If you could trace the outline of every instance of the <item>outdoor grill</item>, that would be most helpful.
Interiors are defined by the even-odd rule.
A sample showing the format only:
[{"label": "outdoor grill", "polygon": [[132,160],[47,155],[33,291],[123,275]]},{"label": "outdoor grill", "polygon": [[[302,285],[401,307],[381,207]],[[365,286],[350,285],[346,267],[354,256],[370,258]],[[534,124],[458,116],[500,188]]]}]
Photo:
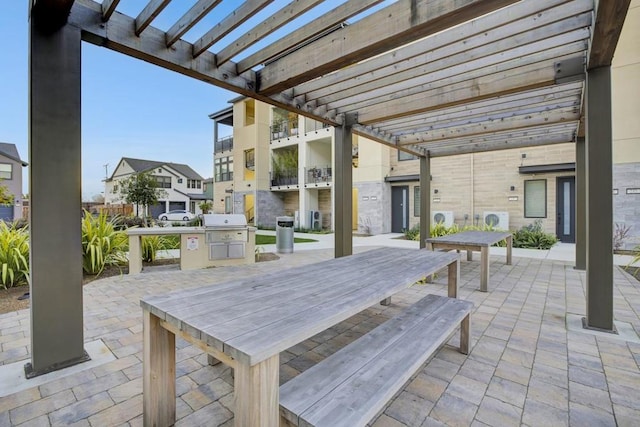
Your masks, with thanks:
[{"label": "outdoor grill", "polygon": [[205,242],[209,247],[209,260],[234,259],[245,257],[246,249],[246,244],[248,241],[248,228],[246,217],[242,214],[203,214],[203,225],[205,228]]}]

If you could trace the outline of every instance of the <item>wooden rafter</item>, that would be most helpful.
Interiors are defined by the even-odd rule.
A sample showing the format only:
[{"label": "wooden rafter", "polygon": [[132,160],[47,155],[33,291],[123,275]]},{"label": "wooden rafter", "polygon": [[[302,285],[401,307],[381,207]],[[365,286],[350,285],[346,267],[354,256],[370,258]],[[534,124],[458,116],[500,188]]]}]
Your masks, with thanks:
[{"label": "wooden rafter", "polygon": [[264,94],[272,94],[293,87],[298,84],[374,56],[456,25],[515,2],[515,0],[462,0],[454,2],[447,0],[401,0],[327,37],[318,40],[268,65],[259,72],[259,91]]},{"label": "wooden rafter", "polygon": [[193,57],[195,58],[201,55],[210,47],[244,22],[253,16],[265,7],[269,5],[274,0],[248,0],[240,5],[240,6],[194,43],[193,48]]},{"label": "wooden rafter", "polygon": [[273,43],[267,46],[262,48],[257,52],[237,62],[238,72],[243,72],[250,69],[255,66],[263,63],[285,52],[293,47],[297,46],[344,22],[350,18],[382,2],[384,0],[362,0],[357,2],[349,1],[338,6],[327,13],[308,23]]},{"label": "wooden rafter", "polygon": [[324,1],[325,0],[295,0],[290,3],[270,16],[246,33],[223,48],[216,52],[216,59],[218,65],[224,64],[241,52],[296,18]]},{"label": "wooden rafter", "polygon": [[121,0],[103,0],[102,5],[102,17],[104,21],[108,21],[113,13],[115,12],[116,8],[120,1]]},{"label": "wooden rafter", "polygon": [[601,0],[597,2],[596,21],[594,27],[594,32],[588,62],[588,69],[592,69],[611,65],[613,57],[620,35],[622,28],[631,0]]},{"label": "wooden rafter", "polygon": [[167,32],[166,39],[167,47],[171,47],[183,35],[219,4],[223,0],[198,0],[198,2],[191,7]]},{"label": "wooden rafter", "polygon": [[146,29],[160,12],[168,5],[171,0],[150,0],[149,2],[141,12],[135,20],[135,34],[138,36]]}]

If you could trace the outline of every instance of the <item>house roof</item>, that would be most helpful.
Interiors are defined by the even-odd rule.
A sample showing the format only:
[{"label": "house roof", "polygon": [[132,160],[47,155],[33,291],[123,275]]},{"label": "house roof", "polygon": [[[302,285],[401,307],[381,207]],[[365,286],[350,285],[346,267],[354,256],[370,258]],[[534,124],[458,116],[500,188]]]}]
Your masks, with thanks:
[{"label": "house roof", "polygon": [[20,159],[20,157],[15,144],[7,143],[0,143],[0,154],[4,156],[20,163],[24,166],[28,166],[28,163]]},{"label": "house roof", "polygon": [[166,166],[173,169],[188,179],[204,180],[204,178],[197,173],[189,165],[169,162],[165,162],[141,159],[137,159],[124,157],[120,161],[126,161],[136,173],[145,172],[160,167]]}]

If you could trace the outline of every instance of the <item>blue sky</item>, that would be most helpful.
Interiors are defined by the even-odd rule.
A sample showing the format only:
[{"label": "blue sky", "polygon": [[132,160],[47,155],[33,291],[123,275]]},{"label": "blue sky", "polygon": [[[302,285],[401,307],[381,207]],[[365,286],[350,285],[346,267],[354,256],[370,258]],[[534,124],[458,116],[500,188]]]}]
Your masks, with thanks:
[{"label": "blue sky", "polygon": [[[227,107],[236,94],[103,48],[83,42],[82,49],[82,182],[83,200],[88,200],[104,191],[105,164],[110,175],[122,156],[187,164],[205,178],[212,177],[213,123],[207,115]],[[14,143],[23,159],[29,162],[28,141],[28,0],[1,0],[0,5],[0,40],[3,40],[0,58],[0,142]],[[158,16],[152,25],[166,31],[196,0],[175,0]],[[247,55],[291,29],[343,2],[343,0],[329,0],[310,12],[254,46],[243,55]],[[289,2],[278,0],[247,23],[211,48],[215,51],[246,31],[247,27],[262,21],[266,15],[274,12]],[[148,0],[122,0],[117,10],[130,16],[137,16]],[[199,23],[182,38],[193,42],[211,27],[212,17]],[[218,11],[220,16],[225,16],[240,3],[236,0],[225,0],[213,11]],[[28,169],[23,170],[24,192],[28,194]],[[387,5],[391,1],[386,1],[374,9]]]}]

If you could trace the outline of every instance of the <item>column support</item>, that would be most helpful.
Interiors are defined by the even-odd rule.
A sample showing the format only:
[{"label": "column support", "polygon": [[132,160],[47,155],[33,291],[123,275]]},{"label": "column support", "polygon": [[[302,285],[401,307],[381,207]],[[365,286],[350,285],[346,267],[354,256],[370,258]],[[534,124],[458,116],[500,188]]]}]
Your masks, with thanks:
[{"label": "column support", "polygon": [[420,157],[420,241],[419,245],[420,249],[426,248],[426,239],[430,237],[430,224],[431,220],[430,211],[431,197],[430,199],[431,187],[430,179],[431,171],[430,158],[428,154]]},{"label": "column support", "polygon": [[586,266],[586,318],[584,324],[586,328],[613,332],[613,246],[612,241],[613,231],[612,180],[612,113],[611,90],[611,72],[610,65],[589,70],[587,74],[587,99],[586,110],[587,114],[586,163]]},{"label": "column support", "polygon": [[335,216],[335,238],[334,255],[336,258],[353,254],[352,233],[352,217],[353,213],[352,198],[352,125],[356,123],[358,117],[354,115],[343,115],[343,121],[342,126],[335,129],[335,154],[334,183],[333,190],[334,194]]},{"label": "column support", "polygon": [[30,238],[31,362],[24,367],[28,378],[79,363],[89,358],[83,348],[83,316],[81,215],[81,29],[67,24],[53,32],[39,30],[33,16],[30,23],[29,149]]},{"label": "column support", "polygon": [[576,249],[575,270],[586,270],[586,163],[586,146],[584,137],[578,137],[576,144],[576,234]]}]

